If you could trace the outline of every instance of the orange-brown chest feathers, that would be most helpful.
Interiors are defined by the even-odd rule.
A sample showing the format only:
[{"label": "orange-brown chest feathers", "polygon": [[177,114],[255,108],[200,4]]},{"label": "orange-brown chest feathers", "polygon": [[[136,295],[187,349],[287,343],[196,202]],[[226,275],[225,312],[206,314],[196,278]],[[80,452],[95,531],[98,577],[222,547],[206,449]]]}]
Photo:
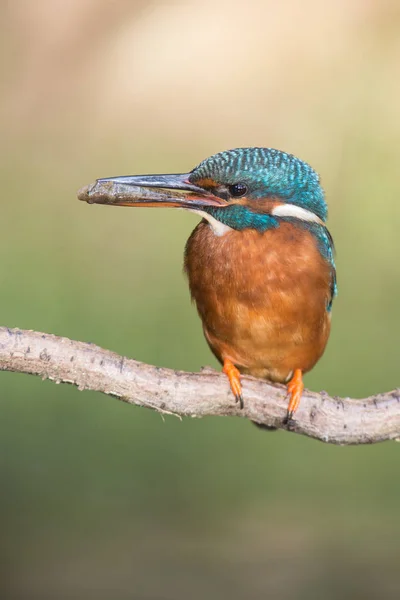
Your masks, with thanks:
[{"label": "orange-brown chest feathers", "polygon": [[230,359],[242,372],[280,382],[287,381],[295,369],[310,370],[324,352],[330,329],[330,314],[327,309],[331,293],[332,268],[319,252],[314,236],[305,229],[289,223],[282,223],[277,229],[270,229],[262,233],[254,229],[230,230],[222,236],[216,236],[208,223],[203,220],[195,229],[187,242],[185,254],[185,270],[189,279],[190,291],[202,320],[205,336],[213,352],[219,360]]}]

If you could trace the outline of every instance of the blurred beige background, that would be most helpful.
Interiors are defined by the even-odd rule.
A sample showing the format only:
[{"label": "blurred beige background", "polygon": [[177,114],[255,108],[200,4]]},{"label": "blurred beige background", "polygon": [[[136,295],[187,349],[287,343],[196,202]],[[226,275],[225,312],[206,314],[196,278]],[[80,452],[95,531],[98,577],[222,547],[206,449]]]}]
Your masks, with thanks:
[{"label": "blurred beige background", "polygon": [[[97,177],[148,172],[188,171],[206,156],[227,148],[251,145],[272,146],[295,154],[311,163],[321,174],[330,209],[329,227],[336,241],[339,293],[333,309],[333,331],[326,355],[307,378],[307,386],[345,396],[360,397],[399,386],[399,289],[400,5],[396,0],[307,1],[196,1],[14,0],[0,3],[1,68],[0,129],[3,150],[1,164],[1,324],[45,331],[96,343],[141,361],[195,371],[205,364],[216,365],[206,345],[181,270],[184,243],[197,219],[192,215],[169,211],[135,211],[83,205],[76,200],[76,190]],[[0,407],[0,597],[5,598],[185,599],[190,598],[399,598],[399,447],[394,442],[371,447],[337,448],[283,433],[267,434],[235,419],[174,420],[121,404],[109,398],[10,373],[3,373]]]}]

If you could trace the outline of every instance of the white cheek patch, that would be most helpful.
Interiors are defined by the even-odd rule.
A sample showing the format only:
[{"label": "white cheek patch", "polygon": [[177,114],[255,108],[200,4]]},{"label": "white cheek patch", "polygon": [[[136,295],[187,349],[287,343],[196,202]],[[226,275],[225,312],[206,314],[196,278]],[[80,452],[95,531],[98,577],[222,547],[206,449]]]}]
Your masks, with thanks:
[{"label": "white cheek patch", "polygon": [[214,234],[219,237],[223,236],[230,231],[232,231],[232,228],[226,225],[219,221],[209,214],[207,212],[198,210],[193,210],[189,209],[189,211],[200,216],[208,221],[212,229]]},{"label": "white cheek patch", "polygon": [[285,204],[278,205],[273,208],[271,214],[278,217],[292,217],[300,219],[304,221],[314,222],[324,226],[324,222],[314,213],[297,205],[285,203]]}]

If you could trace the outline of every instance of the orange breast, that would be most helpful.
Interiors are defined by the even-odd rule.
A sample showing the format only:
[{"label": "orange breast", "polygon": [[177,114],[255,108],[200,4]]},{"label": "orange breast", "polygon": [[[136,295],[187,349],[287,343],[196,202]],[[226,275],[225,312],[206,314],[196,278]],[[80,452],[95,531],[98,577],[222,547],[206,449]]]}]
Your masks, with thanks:
[{"label": "orange breast", "polygon": [[331,267],[320,254],[314,237],[307,230],[285,222],[277,228],[260,233],[255,230],[231,231],[220,237],[216,236],[209,225],[203,221],[196,227],[188,241],[185,253],[185,269],[189,279],[190,290],[203,323],[205,336],[213,352],[220,361],[229,358],[242,372],[280,382],[288,381],[294,369],[310,370],[321,356],[326,346],[330,329],[330,315],[326,309],[330,297]]}]

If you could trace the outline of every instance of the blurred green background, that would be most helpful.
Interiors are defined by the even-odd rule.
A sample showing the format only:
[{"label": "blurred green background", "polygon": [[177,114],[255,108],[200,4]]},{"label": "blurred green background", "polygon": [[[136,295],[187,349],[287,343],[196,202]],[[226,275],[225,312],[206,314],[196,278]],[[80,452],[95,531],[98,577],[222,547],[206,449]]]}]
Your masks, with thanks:
[{"label": "blurred green background", "polygon": [[[0,129],[3,150],[1,162],[1,323],[90,341],[136,359],[173,368],[196,370],[207,363],[216,366],[207,346],[181,270],[183,248],[196,216],[172,211],[112,209],[78,203],[75,190],[98,177],[135,173],[188,171],[209,154],[235,146],[262,145],[289,151],[308,161],[321,173],[330,209],[329,227],[336,241],[339,295],[334,305],[332,336],[326,354],[305,382],[310,388],[344,396],[360,397],[400,386],[399,361],[399,117],[400,4],[395,0],[282,1],[192,0],[185,1],[19,0],[0,3],[0,33],[3,44]],[[17,374],[1,373],[0,440],[0,598],[76,599],[299,598],[398,598],[400,592],[399,557],[399,444],[339,448],[282,432],[267,434],[238,419],[176,420],[95,394]]]}]

